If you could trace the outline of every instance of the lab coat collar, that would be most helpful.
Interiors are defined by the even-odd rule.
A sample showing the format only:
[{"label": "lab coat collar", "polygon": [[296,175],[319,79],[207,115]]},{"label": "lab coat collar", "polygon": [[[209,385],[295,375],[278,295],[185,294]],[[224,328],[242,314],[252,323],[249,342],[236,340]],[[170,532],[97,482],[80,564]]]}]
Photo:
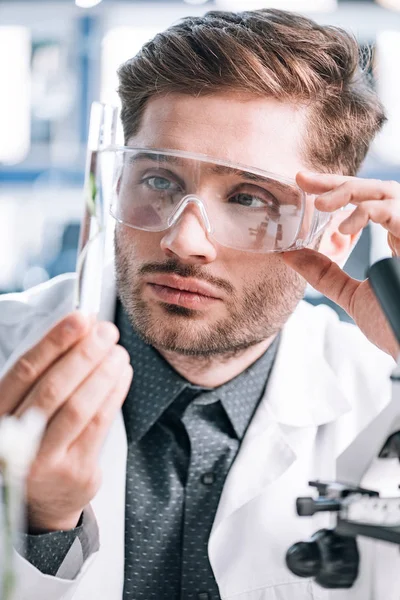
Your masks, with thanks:
[{"label": "lab coat collar", "polygon": [[268,406],[269,413],[278,423],[296,427],[304,427],[323,424],[334,420],[352,408],[350,403],[325,355],[324,345],[326,321],[319,318],[318,310],[302,301],[283,328],[281,342],[262,405],[262,411]]},{"label": "lab coat collar", "polygon": [[[210,540],[211,554],[216,532],[220,524],[236,511],[264,491],[266,487],[283,475],[302,453],[307,452],[314,442],[318,427],[336,419],[350,410],[351,406],[324,354],[324,345],[326,319],[320,319],[315,308],[302,301],[283,328],[281,342],[265,394],[258,408],[242,443],[240,451],[228,475],[220,501]],[[316,475],[321,471],[318,465]]]}]

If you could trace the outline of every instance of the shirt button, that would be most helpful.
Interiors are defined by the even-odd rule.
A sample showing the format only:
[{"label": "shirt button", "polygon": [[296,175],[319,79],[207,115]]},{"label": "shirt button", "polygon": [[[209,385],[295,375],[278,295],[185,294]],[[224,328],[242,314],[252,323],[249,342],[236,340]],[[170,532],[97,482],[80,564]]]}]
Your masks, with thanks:
[{"label": "shirt button", "polygon": [[211,597],[209,593],[207,592],[200,592],[197,597],[198,599],[199,600],[211,600]]},{"label": "shirt button", "polygon": [[[205,485],[212,485],[215,481],[215,477],[214,473],[210,472],[206,472],[208,473],[204,473],[201,477],[201,482]],[[209,597],[204,597],[204,600],[207,600],[205,599]]]}]

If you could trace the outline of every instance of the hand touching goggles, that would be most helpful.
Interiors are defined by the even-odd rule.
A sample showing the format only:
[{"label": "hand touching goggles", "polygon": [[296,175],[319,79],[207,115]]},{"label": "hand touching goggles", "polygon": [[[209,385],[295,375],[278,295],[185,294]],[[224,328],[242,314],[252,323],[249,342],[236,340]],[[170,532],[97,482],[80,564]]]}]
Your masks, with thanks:
[{"label": "hand touching goggles", "polygon": [[224,246],[246,251],[263,253],[293,250],[307,246],[328,224],[331,215],[317,210],[314,206],[314,197],[303,192],[294,181],[269,172],[211,158],[207,156],[178,151],[134,148],[115,149],[116,162],[112,195],[111,214],[118,221],[130,227],[151,232],[161,232],[174,225],[188,208],[195,211],[209,237]]}]

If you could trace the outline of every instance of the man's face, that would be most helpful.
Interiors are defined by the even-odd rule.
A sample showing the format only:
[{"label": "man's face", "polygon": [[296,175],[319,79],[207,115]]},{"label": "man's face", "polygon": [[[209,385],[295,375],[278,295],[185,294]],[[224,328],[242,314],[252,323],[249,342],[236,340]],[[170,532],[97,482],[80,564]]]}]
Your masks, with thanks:
[{"label": "man's face", "polygon": [[[208,237],[202,220],[195,205],[189,204],[178,221],[169,229],[159,233],[140,231],[117,223],[115,235],[117,282],[120,298],[134,325],[147,342],[159,349],[194,355],[232,355],[271,336],[280,330],[304,294],[305,282],[284,264],[279,254],[257,254],[224,247]],[[206,154],[212,157],[266,170],[293,179],[298,171],[307,167],[301,159],[301,142],[305,127],[305,112],[293,105],[280,103],[271,99],[256,99],[226,93],[198,98],[177,94],[152,99],[145,109],[139,132],[129,140],[128,146],[177,150]]]}]

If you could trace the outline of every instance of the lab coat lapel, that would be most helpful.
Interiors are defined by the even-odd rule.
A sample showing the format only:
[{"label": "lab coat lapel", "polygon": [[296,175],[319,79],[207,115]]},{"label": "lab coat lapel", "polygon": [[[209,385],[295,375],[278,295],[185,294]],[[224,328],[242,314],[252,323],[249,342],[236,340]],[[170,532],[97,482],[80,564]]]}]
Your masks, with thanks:
[{"label": "lab coat lapel", "polygon": [[87,598],[96,598],[100,600],[117,599],[122,598],[124,581],[125,533],[125,482],[126,476],[127,442],[122,412],[120,410],[109,433],[100,457],[100,465],[102,472],[102,484],[97,494],[91,503],[98,524],[100,539],[100,549],[91,567],[90,576],[82,580],[74,600],[87,600]]},{"label": "lab coat lapel", "polygon": [[295,313],[291,316],[283,330],[280,345],[274,366],[270,376],[266,392],[259,406],[242,443],[240,451],[228,475],[221,498],[211,534],[211,539],[221,523],[235,511],[261,493],[267,486],[280,477],[309,446],[316,434],[317,426],[330,422],[351,409],[350,405],[333,372],[323,356],[323,344],[324,332],[319,324],[310,324],[309,307],[301,303]]}]

